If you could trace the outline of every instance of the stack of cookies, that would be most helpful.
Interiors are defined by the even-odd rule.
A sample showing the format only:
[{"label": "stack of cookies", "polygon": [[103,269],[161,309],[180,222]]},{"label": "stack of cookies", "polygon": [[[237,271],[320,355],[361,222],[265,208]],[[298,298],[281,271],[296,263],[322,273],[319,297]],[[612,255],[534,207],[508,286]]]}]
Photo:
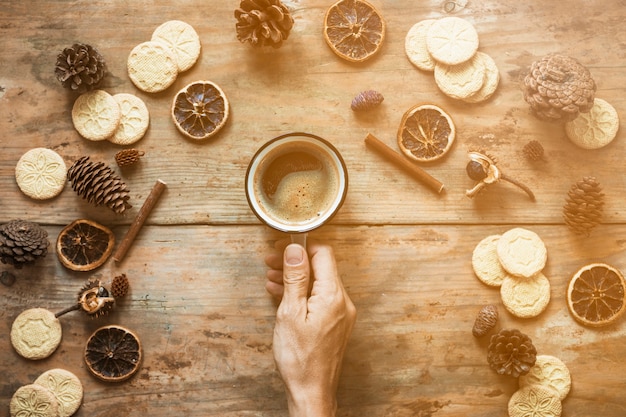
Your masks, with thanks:
[{"label": "stack of cookies", "polygon": [[77,411],[81,404],[83,399],[83,389],[82,384],[76,375],[64,369],[52,369],[41,374],[32,384],[24,385],[17,390],[12,397],[10,403],[10,416],[70,417]]},{"label": "stack of cookies", "polygon": [[434,72],[434,78],[440,90],[449,97],[471,103],[477,103],[485,101],[491,97],[497,88],[500,78],[499,71],[493,59],[485,53],[478,51],[479,43],[478,33],[471,23],[459,17],[445,17],[440,19],[426,19],[415,24],[409,31],[405,39],[405,50],[408,58],[416,67],[424,71]]}]

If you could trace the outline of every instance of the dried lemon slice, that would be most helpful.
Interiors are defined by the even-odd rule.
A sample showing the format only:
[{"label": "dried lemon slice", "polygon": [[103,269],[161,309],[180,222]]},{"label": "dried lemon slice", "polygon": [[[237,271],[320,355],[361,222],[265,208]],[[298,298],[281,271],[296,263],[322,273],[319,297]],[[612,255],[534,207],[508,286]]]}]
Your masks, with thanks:
[{"label": "dried lemon slice", "polygon": [[173,120],[178,130],[186,136],[192,139],[200,140],[208,138],[216,134],[225,124],[229,116],[229,103],[225,94],[218,85],[209,81],[197,81],[188,85],[182,89],[175,95],[172,106],[171,112]]},{"label": "dried lemon slice", "polygon": [[397,135],[398,144],[403,153],[408,157],[419,162],[426,162],[436,160],[442,157],[450,150],[455,138],[455,126],[450,116],[439,107],[431,104],[425,104],[412,107],[403,115]]},{"label": "dried lemon slice", "polygon": [[87,342],[84,357],[88,368],[93,375],[102,380],[110,382],[117,382],[125,380],[132,376],[139,368],[142,357],[142,353],[141,344],[137,336],[131,331],[123,327],[114,325],[110,325],[99,328],[91,335]]},{"label": "dried lemon slice", "polygon": [[576,320],[585,325],[596,327],[609,325],[618,319],[626,310],[625,294],[626,290],[626,283],[621,272],[616,268],[604,263],[592,263],[581,268],[574,274],[569,284],[567,292],[567,299],[569,310]]},{"label": "dried lemon slice", "polygon": [[339,0],[327,10],[324,21],[324,37],[331,50],[340,57],[352,62],[362,62],[376,54],[381,48],[385,35],[385,22],[376,8],[364,0]]},{"label": "dried lemon slice", "polygon": [[68,225],[59,233],[56,244],[56,251],[59,259],[63,265],[69,269],[77,271],[90,271],[102,265],[108,259],[112,252],[115,241],[115,237],[110,229],[93,221],[85,219],[78,219]]}]

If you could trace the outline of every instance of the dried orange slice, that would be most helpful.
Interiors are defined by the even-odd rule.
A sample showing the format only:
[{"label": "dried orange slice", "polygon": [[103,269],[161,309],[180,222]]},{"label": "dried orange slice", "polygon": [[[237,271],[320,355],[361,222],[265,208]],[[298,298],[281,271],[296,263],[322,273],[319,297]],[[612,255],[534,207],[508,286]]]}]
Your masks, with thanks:
[{"label": "dried orange slice", "polygon": [[342,58],[352,62],[362,62],[376,54],[381,48],[385,35],[385,22],[376,8],[364,0],[339,0],[327,10],[324,22],[324,38],[334,53]]},{"label": "dried orange slice", "polygon": [[179,91],[174,97],[171,112],[175,124],[179,131],[189,138],[199,140],[208,138],[216,134],[225,124],[229,115],[229,103],[225,94],[216,83],[208,81],[197,81],[188,85]]},{"label": "dried orange slice", "polygon": [[618,269],[603,263],[592,263],[581,268],[574,274],[568,286],[567,299],[569,310],[576,320],[585,325],[596,327],[608,325],[617,320],[626,310],[626,302],[625,298],[626,288],[626,283],[622,274]]},{"label": "dried orange slice", "polygon": [[93,333],[87,341],[84,358],[88,368],[94,376],[104,381],[111,382],[117,382],[125,380],[132,376],[139,368],[142,357],[142,351],[141,344],[137,336],[130,330],[120,326],[114,325],[108,325],[100,328]]},{"label": "dried orange slice", "polygon": [[111,254],[115,243],[115,237],[110,229],[100,224],[90,220],[84,219],[78,219],[68,225],[59,233],[56,244],[56,249],[57,255],[61,263],[69,269],[77,271],[90,271],[104,264]]},{"label": "dried orange slice", "polygon": [[450,150],[455,138],[455,126],[451,118],[447,113],[437,106],[430,104],[423,104],[412,107],[403,115],[397,135],[398,144],[403,153],[408,157],[419,162],[427,162],[436,160],[442,157]]}]

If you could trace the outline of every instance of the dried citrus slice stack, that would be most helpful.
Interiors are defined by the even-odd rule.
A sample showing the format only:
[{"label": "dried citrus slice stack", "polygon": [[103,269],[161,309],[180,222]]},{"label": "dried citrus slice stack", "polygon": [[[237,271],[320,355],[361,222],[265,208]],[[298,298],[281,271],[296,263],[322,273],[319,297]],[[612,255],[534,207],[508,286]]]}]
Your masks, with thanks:
[{"label": "dried citrus slice stack", "polygon": [[327,10],[324,22],[324,37],[331,50],[340,57],[352,62],[362,62],[376,54],[381,48],[385,35],[385,23],[381,15],[375,7],[363,0],[339,0]]},{"label": "dried citrus slice stack", "polygon": [[174,122],[179,131],[189,138],[199,140],[208,138],[216,134],[225,124],[229,115],[229,103],[225,94],[218,85],[209,81],[197,81],[188,85],[179,91],[174,97],[171,113]]},{"label": "dried citrus slice stack", "polygon": [[56,244],[56,251],[59,259],[62,264],[69,269],[77,271],[90,271],[104,264],[111,254],[115,243],[115,237],[110,229],[100,224],[90,220],[84,219],[78,219],[68,225],[59,233]]},{"label": "dried citrus slice stack", "polygon": [[436,160],[442,157],[450,150],[455,138],[455,126],[451,118],[447,113],[437,106],[430,104],[423,104],[412,107],[403,115],[397,135],[398,144],[402,152],[408,157],[419,162],[427,162]]},{"label": "dried citrus slice stack", "polygon": [[626,283],[622,274],[619,270],[607,264],[601,263],[592,263],[581,268],[574,274],[568,286],[567,299],[569,310],[576,320],[585,325],[596,327],[609,325],[618,319],[626,310],[626,302],[625,298],[626,288]]},{"label": "dried citrus slice stack", "polygon": [[142,357],[142,353],[141,344],[137,336],[131,331],[123,327],[115,325],[110,325],[102,327],[94,332],[87,341],[84,358],[88,368],[93,375],[102,380],[109,382],[117,382],[125,380],[132,376],[139,368]]}]

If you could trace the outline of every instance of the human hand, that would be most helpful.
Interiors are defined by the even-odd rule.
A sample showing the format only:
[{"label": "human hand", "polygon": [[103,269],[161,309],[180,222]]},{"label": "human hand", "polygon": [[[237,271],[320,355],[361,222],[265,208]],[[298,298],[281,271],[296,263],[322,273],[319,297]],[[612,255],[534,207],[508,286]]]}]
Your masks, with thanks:
[{"label": "human hand", "polygon": [[279,302],[273,340],[274,359],[286,387],[290,417],[312,416],[319,417],[336,416],[336,393],[343,357],[356,317],[356,309],[345,290],[337,272],[334,255],[331,247],[313,242],[308,245],[310,260],[305,249],[297,244],[290,244],[286,241],[278,241],[276,247],[279,252],[268,255],[265,260],[268,267],[266,288]]}]

